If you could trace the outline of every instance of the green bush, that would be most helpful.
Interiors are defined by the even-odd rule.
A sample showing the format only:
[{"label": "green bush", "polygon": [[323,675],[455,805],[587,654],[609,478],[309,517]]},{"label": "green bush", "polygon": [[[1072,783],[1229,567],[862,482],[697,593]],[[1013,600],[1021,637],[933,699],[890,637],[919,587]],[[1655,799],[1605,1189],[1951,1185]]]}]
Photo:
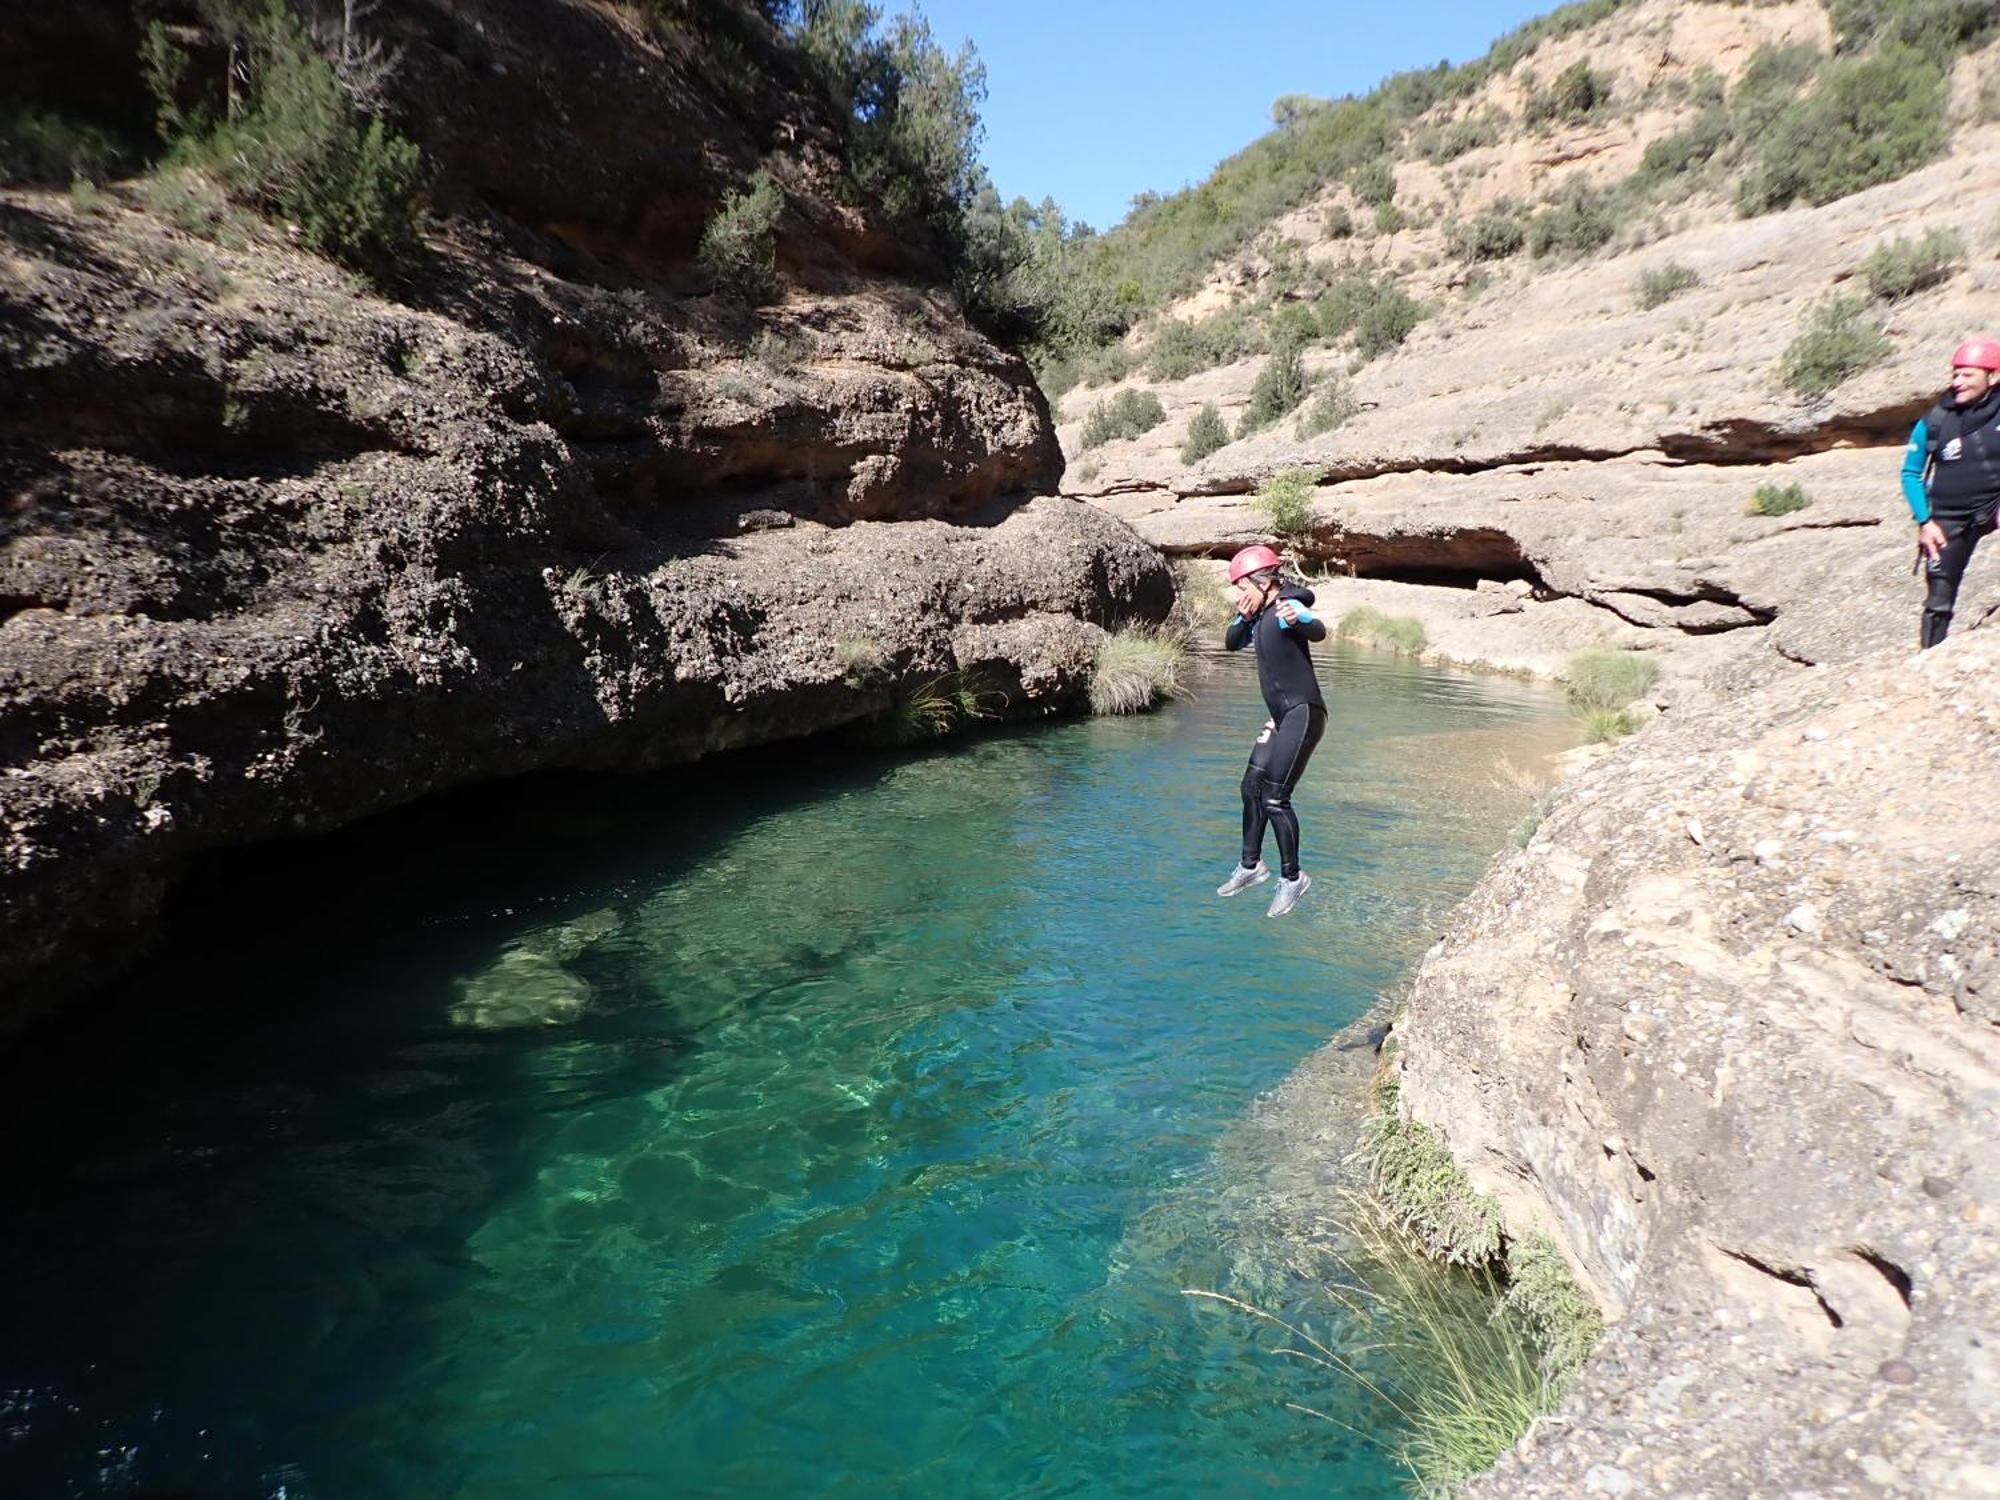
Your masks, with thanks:
[{"label": "green bush", "polygon": [[1171,635],[1143,628],[1129,628],[1108,633],[1097,650],[1088,693],[1093,714],[1102,716],[1138,713],[1165,700],[1185,696],[1184,676],[1187,648]]},{"label": "green bush", "polygon": [[1809,495],[1799,483],[1792,482],[1782,485],[1766,483],[1756,487],[1746,508],[1746,513],[1753,516],[1776,517],[1805,509],[1812,503]]},{"label": "green bush", "polygon": [[1355,640],[1400,654],[1418,655],[1428,646],[1427,632],[1421,621],[1411,616],[1390,615],[1371,606],[1363,605],[1349,609],[1341,618],[1335,631],[1337,638]]},{"label": "green bush", "polygon": [[698,262],[719,287],[727,290],[750,306],[756,306],[775,301],[780,290],[775,257],[775,226],[783,207],[783,192],[767,170],[755,172],[746,187],[728,193],[705,227],[699,244]]},{"label": "green bush", "polygon": [[1394,199],[1396,185],[1393,169],[1386,160],[1376,159],[1365,162],[1350,174],[1349,183],[1358,201],[1366,205],[1377,207],[1388,204]]},{"label": "green bush", "polygon": [[1560,192],[1531,222],[1528,236],[1530,252],[1538,258],[1554,255],[1569,257],[1589,254],[1608,244],[1617,231],[1617,217],[1610,194],[1579,182]]},{"label": "green bush", "polygon": [[1186,644],[1218,641],[1234,617],[1234,607],[1217,571],[1192,559],[1181,558],[1171,564],[1175,600],[1170,620],[1173,633]]},{"label": "green bush", "polygon": [[1641,273],[1637,287],[1637,301],[1640,308],[1649,310],[1662,305],[1684,291],[1700,285],[1700,278],[1692,268],[1677,262],[1669,262],[1662,265],[1649,268]]},{"label": "green bush", "polygon": [[1453,160],[1474,149],[1497,144],[1504,136],[1505,120],[1495,111],[1489,109],[1443,125],[1427,127],[1418,133],[1415,144],[1419,152],[1432,162],[1440,164]]},{"label": "green bush", "polygon": [[1739,184],[1738,205],[1747,214],[1784,208],[1799,199],[1820,205],[1907,173],[1941,154],[1949,138],[1945,110],[1946,76],[1938,62],[1914,50],[1897,46],[1870,57],[1838,59],[1827,67],[1813,91],[1785,107],[1764,135],[1757,165]]},{"label": "green bush", "polygon": [[1249,403],[1240,421],[1237,435],[1239,439],[1266,428],[1299,406],[1305,399],[1311,387],[1299,346],[1293,343],[1280,343],[1273,348],[1253,383]]},{"label": "green bush", "polygon": [[1855,374],[1889,355],[1894,348],[1866,304],[1859,297],[1832,294],[1812,306],[1806,329],[1784,350],[1779,369],[1780,380],[1792,391],[1809,399],[1826,395]]},{"label": "green bush", "polygon": [[1569,660],[1566,670],[1568,701],[1577,710],[1617,710],[1649,693],[1659,678],[1659,666],[1652,657],[1634,651],[1600,648],[1574,654]]},{"label": "green bush", "polygon": [[167,91],[185,72],[186,60],[156,21],[148,30],[144,70],[158,94],[160,120],[173,142],[166,169],[192,169],[214,178],[237,200],[294,221],[305,245],[381,280],[406,269],[422,252],[418,224],[425,173],[419,147],[378,120],[364,120],[329,63],[316,54],[303,25],[281,0],[271,0],[237,18],[238,92],[219,112],[216,100],[186,105]]},{"label": "green bush", "polygon": [[1303,411],[1296,426],[1296,435],[1302,440],[1332,431],[1343,425],[1359,412],[1360,406],[1350,381],[1336,370],[1325,377],[1320,384],[1319,393]]},{"label": "green bush", "polygon": [[1392,288],[1386,296],[1365,309],[1355,331],[1355,349],[1364,361],[1375,358],[1401,345],[1426,314],[1425,308],[1398,288]]},{"label": "green bush", "polygon": [[1279,472],[1264,483],[1257,492],[1255,502],[1264,512],[1274,533],[1283,538],[1298,540],[1308,537],[1312,529],[1312,495],[1319,477],[1316,471],[1308,468],[1291,468]]},{"label": "green bush", "polygon": [[1988,0],[1828,0],[1828,13],[1842,51],[1858,51],[1872,43],[1910,48],[1947,63],[1957,54],[1979,44],[2000,25],[2000,16]]},{"label": "green bush", "polygon": [[1139,369],[1143,361],[1141,356],[1122,343],[1112,343],[1085,355],[1078,366],[1079,382],[1087,387],[1096,387],[1115,383],[1126,378]]},{"label": "green bush", "polygon": [[1346,270],[1336,277],[1316,305],[1322,336],[1332,341],[1352,333],[1362,359],[1371,359],[1401,344],[1427,310],[1401,290],[1392,278],[1374,276],[1362,270]]},{"label": "green bush", "polygon": [[1150,375],[1156,380],[1178,380],[1204,370],[1259,352],[1264,346],[1264,338],[1252,320],[1234,308],[1197,322],[1167,319],[1156,326],[1147,356]]},{"label": "green bush", "polygon": [[1380,234],[1394,234],[1406,226],[1407,218],[1399,206],[1392,202],[1377,205],[1373,215],[1376,231]]},{"label": "green bush", "polygon": [[1704,166],[1733,140],[1728,114],[1721,107],[1701,110],[1690,123],[1679,130],[1648,143],[1635,174],[1641,186],[1654,187],[1674,182]]},{"label": "green bush", "polygon": [[1302,346],[1319,338],[1319,322],[1312,307],[1296,302],[1288,302],[1272,311],[1268,319],[1271,347],[1288,343]]},{"label": "green bush", "polygon": [[1512,213],[1489,212],[1471,220],[1453,224],[1447,232],[1447,241],[1452,254],[1469,261],[1486,261],[1502,259],[1518,253],[1526,243],[1527,231]]},{"label": "green bush", "polygon": [[1946,281],[1965,263],[1966,247],[1958,233],[1938,227],[1915,239],[1897,238],[1875,248],[1862,263],[1861,272],[1875,298],[1898,301]]},{"label": "green bush", "polygon": [[1227,445],[1231,439],[1225,423],[1214,403],[1205,403],[1190,422],[1186,439],[1180,454],[1182,464],[1191,466]]},{"label": "green bush", "polygon": [[1135,438],[1165,421],[1165,412],[1157,395],[1150,391],[1128,389],[1118,393],[1108,401],[1098,403],[1086,417],[1079,440],[1078,452],[1088,451],[1109,441]]},{"label": "green bush", "polygon": [[1322,236],[1327,239],[1341,239],[1353,237],[1356,227],[1350,210],[1344,205],[1337,204],[1327,209],[1322,219]]},{"label": "green bush", "polygon": [[100,184],[118,173],[128,162],[132,153],[110,132],[95,124],[30,106],[18,105],[0,109],[0,182],[62,187],[76,180]]},{"label": "green bush", "polygon": [[1610,99],[1610,79],[1592,70],[1586,61],[1579,60],[1558,73],[1547,89],[1530,89],[1523,106],[1523,120],[1532,127],[1560,120],[1574,122],[1584,120],[1606,106]]}]

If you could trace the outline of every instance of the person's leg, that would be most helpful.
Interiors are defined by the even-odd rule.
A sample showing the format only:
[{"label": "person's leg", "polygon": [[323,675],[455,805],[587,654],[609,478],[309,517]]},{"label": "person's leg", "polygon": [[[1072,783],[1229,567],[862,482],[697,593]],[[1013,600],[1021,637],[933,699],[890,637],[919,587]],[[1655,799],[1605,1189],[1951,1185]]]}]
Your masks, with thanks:
[{"label": "person's leg", "polygon": [[1955,607],[1955,601],[1964,573],[1984,528],[1974,517],[1935,517],[1946,534],[1946,543],[1937,556],[1926,563],[1927,595],[1920,626],[1920,648],[1927,649],[1942,642],[1948,634]]},{"label": "person's leg", "polygon": [[1260,863],[1267,820],[1264,789],[1269,747],[1275,732],[1275,724],[1267,720],[1254,744],[1240,786],[1242,801],[1242,828],[1243,836],[1241,864],[1244,869],[1254,868]]},{"label": "person's leg", "polygon": [[1272,736],[1263,768],[1262,801],[1265,815],[1277,839],[1280,855],[1280,874],[1287,882],[1299,879],[1299,822],[1289,799],[1324,728],[1324,711],[1310,705],[1298,705],[1287,711]]}]

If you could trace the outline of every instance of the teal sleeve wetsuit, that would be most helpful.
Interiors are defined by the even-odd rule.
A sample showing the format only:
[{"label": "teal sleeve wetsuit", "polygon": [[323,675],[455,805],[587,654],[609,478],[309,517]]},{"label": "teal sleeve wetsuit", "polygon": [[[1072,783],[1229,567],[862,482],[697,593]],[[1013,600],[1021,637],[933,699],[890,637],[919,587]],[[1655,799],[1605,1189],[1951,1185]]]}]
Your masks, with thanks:
[{"label": "teal sleeve wetsuit", "polygon": [[1904,497],[1917,523],[1935,523],[1945,536],[1936,556],[1925,559],[1927,594],[1920,627],[1920,645],[1927,648],[1944,640],[1949,630],[1961,581],[1979,541],[1995,529],[1996,508],[2000,508],[2000,385],[1973,403],[1961,403],[1949,394],[1913,426],[1900,476]]}]

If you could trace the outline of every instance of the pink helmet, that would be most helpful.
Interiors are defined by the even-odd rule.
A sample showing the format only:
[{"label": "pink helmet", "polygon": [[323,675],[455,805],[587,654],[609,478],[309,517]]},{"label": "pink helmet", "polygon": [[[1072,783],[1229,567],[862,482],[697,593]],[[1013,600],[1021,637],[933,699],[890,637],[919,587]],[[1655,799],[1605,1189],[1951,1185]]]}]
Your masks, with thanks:
[{"label": "pink helmet", "polygon": [[1282,564],[1277,552],[1267,546],[1259,544],[1247,547],[1237,552],[1230,561],[1228,573],[1230,583],[1234,585],[1250,574],[1267,569],[1276,569]]},{"label": "pink helmet", "polygon": [[1991,371],[2000,371],[2000,342],[1983,338],[1973,338],[1962,343],[1953,353],[1951,363],[1953,368],[1973,367]]}]

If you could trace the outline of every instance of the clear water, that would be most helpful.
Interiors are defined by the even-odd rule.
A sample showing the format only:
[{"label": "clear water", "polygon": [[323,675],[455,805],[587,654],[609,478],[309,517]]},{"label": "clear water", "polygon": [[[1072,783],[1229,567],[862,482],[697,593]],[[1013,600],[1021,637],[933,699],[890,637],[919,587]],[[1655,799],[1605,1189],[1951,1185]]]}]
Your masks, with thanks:
[{"label": "clear water", "polygon": [[1298,797],[1315,890],[1281,923],[1263,917],[1269,886],[1225,903],[1211,894],[1236,854],[1236,781],[1262,707],[1243,663],[1219,666],[1194,702],[1153,717],[1001,732],[921,755],[797,748],[654,778],[520,783],[240,865],[181,904],[170,949],[117,994],[0,1059],[0,1121],[12,1146],[0,1275],[0,1493],[407,1500],[467,1497],[1396,1494],[1397,1474],[1377,1444],[1284,1408],[1305,1399],[1377,1428],[1382,1414],[1267,1355],[1264,1332],[1179,1293],[1240,1284],[1249,1239],[1215,1146],[1251,1102],[1405,971],[1519,814],[1524,795],[1494,771],[1563,742],[1557,703],[1538,689],[1337,651],[1325,653],[1333,721]]}]

